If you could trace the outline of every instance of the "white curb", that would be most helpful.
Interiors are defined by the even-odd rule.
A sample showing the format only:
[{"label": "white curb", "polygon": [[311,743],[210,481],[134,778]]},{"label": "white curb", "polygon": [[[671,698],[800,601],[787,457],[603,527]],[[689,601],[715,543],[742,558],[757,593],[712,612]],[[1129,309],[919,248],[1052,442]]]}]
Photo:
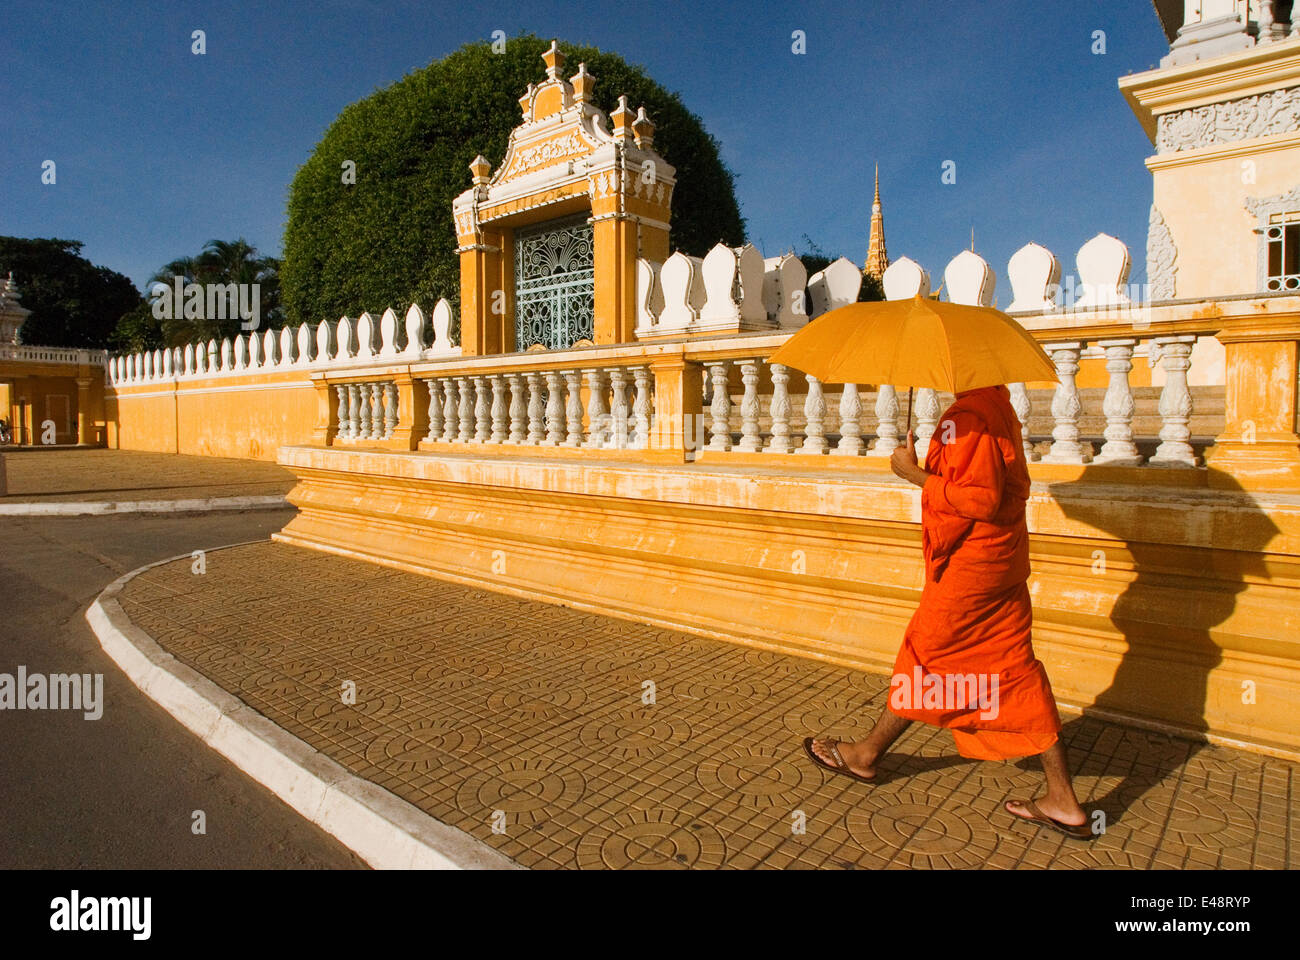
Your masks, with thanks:
[{"label": "white curb", "polygon": [[0,516],[74,516],[128,513],[145,513],[150,514],[167,513],[275,509],[291,507],[286,497],[278,495],[243,496],[173,500],[103,501],[35,501],[11,503],[0,503]]},{"label": "white curb", "polygon": [[269,789],[300,814],[326,831],[376,869],[524,869],[482,842],[439,821],[386,790],[347,771],[344,767],[277,725],[168,653],[126,616],[117,599],[125,585],[137,575],[162,564],[191,557],[187,554],[139,567],[110,584],[89,607],[85,616],[103,648],[137,686],[212,748]]}]

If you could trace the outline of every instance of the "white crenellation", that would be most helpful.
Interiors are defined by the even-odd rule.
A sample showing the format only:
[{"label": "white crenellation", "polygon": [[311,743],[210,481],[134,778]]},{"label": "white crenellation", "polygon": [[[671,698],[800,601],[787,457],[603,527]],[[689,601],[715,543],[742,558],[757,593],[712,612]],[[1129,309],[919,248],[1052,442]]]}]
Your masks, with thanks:
[{"label": "white crenellation", "polygon": [[1056,297],[1060,287],[1061,267],[1057,258],[1044,246],[1031,242],[1017,250],[1009,260],[1007,268],[1008,281],[1012,289],[1012,302],[1006,309],[1008,313],[1026,312],[1043,313],[1057,309]]},{"label": "white crenellation", "polygon": [[1077,255],[1077,268],[1083,293],[1075,305],[1077,309],[1129,305],[1131,301],[1124,291],[1131,267],[1131,261],[1126,244],[1114,237],[1100,232],[1081,247]]},{"label": "white crenellation", "polygon": [[944,284],[950,301],[959,304],[978,306],[988,306],[992,305],[997,276],[988,263],[982,257],[970,250],[964,250],[951,260],[944,271]]},{"label": "white crenellation", "polygon": [[886,300],[910,299],[916,296],[929,297],[931,286],[930,275],[913,260],[907,257],[902,257],[890,264],[883,274],[882,281]]}]

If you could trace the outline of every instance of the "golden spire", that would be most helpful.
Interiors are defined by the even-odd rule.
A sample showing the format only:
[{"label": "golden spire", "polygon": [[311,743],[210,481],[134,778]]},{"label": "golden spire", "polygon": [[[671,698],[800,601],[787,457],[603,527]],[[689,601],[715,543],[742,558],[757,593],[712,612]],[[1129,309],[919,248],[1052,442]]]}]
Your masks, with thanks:
[{"label": "golden spire", "polygon": [[885,243],[882,207],[880,197],[878,163],[875,170],[875,189],[870,226],[867,257],[863,271],[865,275],[881,278],[889,265]]}]

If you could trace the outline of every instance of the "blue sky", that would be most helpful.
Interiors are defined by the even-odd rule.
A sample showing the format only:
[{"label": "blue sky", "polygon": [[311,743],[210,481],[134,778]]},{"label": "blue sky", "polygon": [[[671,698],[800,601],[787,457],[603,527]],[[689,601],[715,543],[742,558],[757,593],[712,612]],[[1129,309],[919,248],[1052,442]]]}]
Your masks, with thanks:
[{"label": "blue sky", "polygon": [[[244,236],[265,252],[279,254],[289,182],[341,108],[470,41],[526,31],[616,51],[679,94],[721,144],[752,239],[766,255],[805,247],[805,234],[828,253],[864,259],[874,161],[880,165],[889,255],[917,259],[938,281],[946,262],[971,242],[999,274],[998,302],[1010,301],[1004,268],[1010,253],[1031,239],[1052,249],[1070,274],[1078,246],[1100,230],[1122,238],[1134,254],[1133,282],[1141,282],[1151,179],[1142,162],[1153,150],[1116,86],[1118,77],[1153,67],[1168,49],[1149,0],[1091,2],[782,3],[374,3],[351,0],[304,2],[8,2],[0,34],[0,138],[0,234],[80,239],[88,258],[126,274],[139,286],[167,260],[197,252],[208,239]],[[206,55],[190,53],[194,29],[206,31]],[[57,163],[57,184],[41,184],[42,162]],[[791,53],[794,30],[806,31],[807,53]],[[942,165],[956,162],[956,184],[941,184]],[[1095,30],[1105,31],[1106,54],[1092,53]]]}]

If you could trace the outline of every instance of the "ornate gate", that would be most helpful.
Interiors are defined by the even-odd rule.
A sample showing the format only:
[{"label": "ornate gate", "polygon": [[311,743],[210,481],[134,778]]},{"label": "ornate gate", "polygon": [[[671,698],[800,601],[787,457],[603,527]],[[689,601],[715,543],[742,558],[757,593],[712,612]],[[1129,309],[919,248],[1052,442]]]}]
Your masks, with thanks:
[{"label": "ornate gate", "polygon": [[516,349],[522,351],[538,343],[550,349],[568,349],[576,340],[594,337],[594,276],[593,229],[584,217],[576,220],[554,221],[517,231],[515,237],[515,281]]}]

